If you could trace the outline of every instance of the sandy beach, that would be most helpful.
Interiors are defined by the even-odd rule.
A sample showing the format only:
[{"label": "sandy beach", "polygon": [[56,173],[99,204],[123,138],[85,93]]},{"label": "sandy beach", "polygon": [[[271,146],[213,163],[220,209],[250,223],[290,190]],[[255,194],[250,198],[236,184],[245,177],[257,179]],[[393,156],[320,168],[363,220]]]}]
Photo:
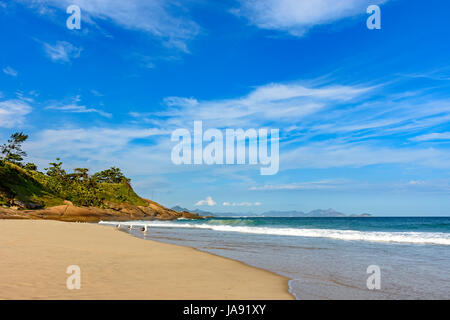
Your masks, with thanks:
[{"label": "sandy beach", "polygon": [[[0,299],[294,299],[288,292],[288,279],[264,270],[248,266],[240,262],[205,253],[192,248],[139,239],[113,228],[94,224],[36,220],[0,220]],[[69,290],[66,286],[66,280],[70,275],[65,272],[69,265],[78,265],[81,270],[81,290]]]}]

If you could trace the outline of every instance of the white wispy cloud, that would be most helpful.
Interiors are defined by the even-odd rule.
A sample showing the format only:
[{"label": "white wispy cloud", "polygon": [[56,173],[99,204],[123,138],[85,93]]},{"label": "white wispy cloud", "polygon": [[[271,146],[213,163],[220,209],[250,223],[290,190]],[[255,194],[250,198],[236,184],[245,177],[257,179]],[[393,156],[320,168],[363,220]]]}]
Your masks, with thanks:
[{"label": "white wispy cloud", "polygon": [[32,108],[27,102],[20,100],[8,100],[4,101],[0,101],[0,127],[11,128],[23,124],[24,120],[25,120],[25,116],[32,112]]},{"label": "white wispy cloud", "polygon": [[285,184],[268,184],[261,186],[254,186],[249,188],[249,190],[256,191],[266,191],[289,190],[329,190],[338,189],[348,184],[348,181],[342,180],[322,180],[320,181],[315,181],[301,182]]},{"label": "white wispy cloud", "polygon": [[339,0],[341,1],[332,0],[240,0],[240,7],[231,11],[236,15],[242,16],[248,19],[250,23],[255,25],[262,29],[275,30],[286,32],[294,36],[299,37],[304,36],[313,26],[328,24],[347,18],[358,15],[362,15],[366,13],[366,9],[369,5],[380,4],[387,2],[387,0]]},{"label": "white wispy cloud", "polygon": [[433,80],[440,81],[446,81],[450,80],[449,69],[448,67],[443,67],[445,68],[440,68],[425,72],[419,72],[403,74],[398,74],[401,76],[411,78],[420,78]]},{"label": "white wispy cloud", "polygon": [[192,97],[169,97],[165,99],[168,110],[160,112],[153,113],[152,116],[168,118],[167,123],[173,125],[182,126],[192,120],[202,120],[212,127],[222,127],[225,123],[231,127],[254,127],[276,122],[280,124],[298,123],[302,119],[323,109],[337,104],[356,100],[374,89],[369,86],[348,86],[336,85],[313,87],[295,83],[288,84],[272,83],[255,88],[247,95],[235,99],[204,101],[200,101]]},{"label": "white wispy cloud", "polygon": [[362,132],[374,134],[378,136],[389,135],[400,132],[408,133],[446,123],[450,118],[450,100],[438,99],[428,96],[415,95],[408,98],[399,100],[389,96],[385,98],[359,104],[350,108],[340,109],[336,109],[327,114],[322,114],[323,119],[317,119],[316,123],[310,123],[311,129],[317,132],[324,133],[343,133],[347,132],[360,133]]},{"label": "white wispy cloud", "polygon": [[46,107],[46,109],[58,110],[66,112],[75,113],[96,113],[104,117],[108,118],[112,118],[112,114],[98,109],[92,108],[87,107],[83,105],[70,104],[68,105],[64,105],[60,106],[54,105]]},{"label": "white wispy cloud", "polygon": [[18,100],[30,103],[32,103],[35,101],[33,97],[35,96],[35,93],[31,92],[25,93],[19,90],[15,92],[15,94],[18,99]]},{"label": "white wispy cloud", "polygon": [[413,191],[431,193],[444,193],[448,194],[450,191],[450,181],[446,180],[412,180],[406,183],[400,183],[394,184],[394,188],[402,190],[407,189],[405,190]]},{"label": "white wispy cloud", "polygon": [[203,200],[199,200],[195,205],[196,206],[205,206],[203,205],[211,206],[215,206],[217,203],[213,200],[211,196],[207,196],[209,197],[205,197],[207,198]]},{"label": "white wispy cloud", "polygon": [[77,47],[66,41],[58,41],[54,44],[44,42],[42,43],[45,52],[48,58],[55,62],[63,63],[67,63],[74,59],[78,58],[80,56],[82,49]]},{"label": "white wispy cloud", "polygon": [[389,84],[368,85],[364,84],[351,85],[319,84],[315,81],[285,84],[274,83],[256,87],[245,96],[222,100],[200,100],[194,97],[169,97],[165,99],[166,110],[143,114],[135,112],[131,115],[142,122],[151,121],[153,126],[169,128],[192,128],[193,121],[202,119],[204,127],[227,128],[242,128],[279,127],[281,132],[280,149],[280,170],[302,168],[359,167],[380,164],[412,164],[442,168],[447,166],[450,155],[449,151],[438,146],[431,148],[413,144],[430,137],[437,139],[436,135],[410,139],[419,133],[447,123],[450,119],[450,101],[417,92],[407,95],[399,95],[395,92],[379,97],[377,93],[388,88]]},{"label": "white wispy cloud", "polygon": [[69,5],[78,5],[82,11],[82,23],[94,24],[98,21],[108,21],[127,29],[141,31],[152,35],[162,40],[165,45],[178,48],[183,51],[188,51],[186,42],[196,36],[199,31],[199,27],[195,22],[188,18],[188,12],[186,7],[181,2],[174,0],[68,0],[36,0],[32,1],[24,0],[19,0],[19,2],[39,10],[49,7],[62,9],[64,12]]},{"label": "white wispy cloud", "polygon": [[272,192],[281,191],[309,191],[346,192],[350,191],[355,192],[367,191],[370,192],[378,191],[401,192],[418,192],[441,193],[448,193],[450,190],[450,186],[449,181],[443,180],[421,180],[399,181],[384,181],[380,182],[372,181],[365,181],[336,179],[329,179],[331,180],[299,182],[284,184],[275,184],[259,186],[254,186],[248,189],[254,191],[268,191]]},{"label": "white wispy cloud", "polygon": [[113,152],[127,147],[131,140],[135,139],[155,136],[163,134],[167,134],[167,132],[152,128],[148,129],[130,128],[109,128],[94,127],[90,128],[78,128],[56,129],[47,129],[40,132],[34,141],[35,143],[33,146],[40,148],[44,145],[48,148],[55,148],[61,150],[75,150],[74,153],[85,149],[87,152],[111,150]]},{"label": "white wispy cloud", "polygon": [[98,97],[102,97],[105,95],[100,92],[94,89],[91,89],[90,91],[94,96]]},{"label": "white wispy cloud", "polygon": [[[176,128],[186,128],[192,131],[193,120],[203,120],[204,127],[245,129],[265,127],[280,128],[280,171],[301,168],[362,167],[373,165],[409,164],[438,168],[448,168],[450,161],[450,151],[436,144],[430,147],[408,139],[420,135],[425,130],[429,132],[433,127],[448,123],[450,115],[450,103],[446,100],[434,100],[431,95],[421,96],[417,94],[397,100],[388,95],[378,96],[379,88],[385,85],[372,86],[363,84],[353,85],[312,85],[313,82],[284,84],[274,83],[253,88],[248,94],[230,99],[218,100],[203,100],[192,97],[169,97],[164,100],[165,106],[162,111],[130,114],[136,121],[124,128],[66,128],[44,132],[34,137],[39,146],[33,149],[47,159],[50,155],[60,156],[66,159],[90,159],[94,162],[114,163],[137,174],[146,174],[157,169],[160,174],[201,170],[214,170],[214,175],[228,176],[232,173],[235,180],[248,178],[254,172],[249,166],[203,167],[174,166],[169,158],[174,144],[170,141],[170,133]],[[314,184],[278,185],[257,188],[287,189],[337,188],[339,183],[319,181]],[[53,104],[67,112],[99,112],[99,110],[80,105],[78,98],[70,103]],[[148,144],[133,144],[133,140],[147,137],[150,131],[157,137]],[[154,129],[142,129],[143,124]],[[135,167],[135,163],[143,164]]]},{"label": "white wispy cloud", "polygon": [[435,141],[446,140],[450,140],[450,132],[443,132],[441,133],[431,133],[417,136],[410,139],[410,140],[418,142],[427,141]]},{"label": "white wispy cloud", "polygon": [[249,207],[256,206],[260,206],[263,204],[260,202],[223,202],[222,206],[240,207]]},{"label": "white wispy cloud", "polygon": [[11,67],[10,66],[6,66],[2,71],[6,74],[11,76],[16,77],[18,76],[18,71],[17,71]]},{"label": "white wispy cloud", "polygon": [[373,165],[386,164],[402,164],[419,165],[427,167],[442,168],[450,168],[450,150],[440,148],[422,147],[386,146],[378,142],[341,143],[333,140],[323,142],[317,143],[308,143],[307,145],[296,147],[291,150],[280,153],[280,170],[299,168],[323,168],[352,167],[356,168]]},{"label": "white wispy cloud", "polygon": [[170,156],[170,149],[158,145],[152,146],[133,145],[133,141],[137,139],[155,139],[164,141],[164,136],[168,136],[169,132],[154,128],[116,127],[111,128],[103,127],[73,128],[46,129],[33,134],[32,139],[26,143],[26,148],[37,164],[44,166],[59,156],[68,167],[76,167],[83,164],[88,165],[93,169],[101,169],[105,167],[114,165],[123,168],[131,174],[143,174],[157,170],[162,173],[169,164]]}]

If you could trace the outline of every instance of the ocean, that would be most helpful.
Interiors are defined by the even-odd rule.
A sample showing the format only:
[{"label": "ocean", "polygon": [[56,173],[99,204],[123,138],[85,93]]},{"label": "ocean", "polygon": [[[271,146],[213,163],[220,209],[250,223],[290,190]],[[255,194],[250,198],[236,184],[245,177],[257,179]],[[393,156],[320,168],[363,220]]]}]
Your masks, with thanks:
[{"label": "ocean", "polygon": [[[123,230],[141,238],[188,246],[204,251],[241,261],[249,265],[265,269],[289,278],[290,292],[298,299],[450,299],[450,217],[417,217],[325,218],[284,218],[254,217],[232,218],[227,217],[202,220],[146,221],[121,222]],[[369,266],[378,266],[380,271],[380,289],[368,290],[367,281],[371,274],[367,272]],[[140,226],[148,225],[147,233],[142,232]],[[135,225],[130,231],[124,226]],[[118,224],[113,222],[101,222],[105,224]]]}]

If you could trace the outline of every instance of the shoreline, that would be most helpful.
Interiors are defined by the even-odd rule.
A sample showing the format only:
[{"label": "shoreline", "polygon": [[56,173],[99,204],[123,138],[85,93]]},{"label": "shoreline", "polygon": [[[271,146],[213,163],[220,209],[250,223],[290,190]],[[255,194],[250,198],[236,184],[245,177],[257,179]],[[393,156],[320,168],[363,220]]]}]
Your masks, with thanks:
[{"label": "shoreline", "polygon": [[[270,270],[255,266],[251,265],[239,260],[223,256],[210,252],[201,250],[201,249],[187,245],[172,244],[170,243],[156,240],[140,238],[133,235],[124,230],[120,230],[130,236],[146,241],[149,241],[166,244],[172,245],[185,248],[188,248],[203,254],[207,254],[216,257],[233,261],[242,265],[249,268],[253,268],[270,274],[279,277],[284,278],[287,282],[286,286],[286,290],[293,300],[298,300],[294,293],[291,290],[291,280],[295,280],[288,277],[282,275]],[[249,299],[244,299],[247,300]]]},{"label": "shoreline", "polygon": [[[183,299],[202,300],[223,299],[250,300],[274,300],[295,299],[289,291],[290,279],[266,270],[248,265],[242,262],[199,250],[195,248],[142,239],[110,227],[96,224],[63,222],[46,220],[0,220],[0,254],[3,258],[0,264],[0,299],[146,299],[175,300]],[[79,265],[81,270],[81,290],[69,290],[66,286],[67,279],[70,275],[65,272],[69,265]]]},{"label": "shoreline", "polygon": [[[281,277],[287,280],[287,284],[286,289],[288,293],[292,296],[290,299],[299,300],[295,294],[292,290],[291,282],[295,279],[291,278],[270,270],[248,264],[240,260],[231,258],[214,253],[202,250],[198,248],[188,245],[174,244],[167,242],[150,239],[141,238],[130,233],[125,230],[119,230],[125,233],[132,237],[137,238],[142,240],[156,242],[166,244],[178,246],[180,247],[189,248],[201,253],[211,255],[217,257],[226,259],[234,261],[246,267],[253,268],[263,271],[276,276]],[[104,224],[104,226],[108,226],[114,229],[113,225]]]},{"label": "shoreline", "polygon": [[[248,264],[240,260],[224,256],[210,252],[201,250],[201,249],[191,246],[187,245],[173,244],[174,245],[183,247],[190,248],[199,252],[211,255],[217,257],[228,259],[234,261],[243,265],[247,267],[253,268],[270,273],[270,274],[281,277],[287,280],[287,286],[286,291],[291,295],[291,299],[296,300],[300,300],[294,292],[291,284],[295,279],[288,277],[268,269],[266,269]],[[120,230],[123,232],[133,237],[147,241],[152,241],[160,243],[171,244],[167,242],[150,239],[141,238],[130,233],[125,230]],[[104,226],[108,226],[113,227],[112,225],[104,224]]]}]

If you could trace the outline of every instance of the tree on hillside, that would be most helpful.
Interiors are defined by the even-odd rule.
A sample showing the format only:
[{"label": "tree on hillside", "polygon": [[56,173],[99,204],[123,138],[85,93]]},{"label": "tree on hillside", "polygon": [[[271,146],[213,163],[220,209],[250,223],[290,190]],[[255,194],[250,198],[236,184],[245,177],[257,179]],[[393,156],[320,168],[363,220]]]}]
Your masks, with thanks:
[{"label": "tree on hillside", "polygon": [[120,183],[125,182],[129,183],[130,179],[126,178],[119,168],[115,167],[110,167],[112,168],[97,173],[93,175],[93,178],[97,181],[101,183],[105,182],[106,183]]},{"label": "tree on hillside", "polygon": [[66,172],[63,168],[62,170],[62,163],[60,160],[60,158],[56,158],[56,162],[57,160],[58,162],[49,163],[50,167],[49,168],[45,168],[47,175],[52,177],[59,176],[64,177],[66,176]]},{"label": "tree on hillside", "polygon": [[33,163],[28,163],[24,165],[23,168],[30,171],[37,171],[37,166]]},{"label": "tree on hillside", "polygon": [[85,168],[75,168],[74,171],[74,175],[79,179],[83,179],[81,180],[86,181],[88,179],[89,175],[88,176],[89,169]]},{"label": "tree on hillside", "polygon": [[17,132],[12,134],[10,138],[7,142],[0,147],[0,151],[2,155],[2,161],[6,161],[14,163],[20,165],[23,158],[27,156],[26,152],[22,150],[22,143],[28,139],[28,135],[23,134],[23,132]]}]

